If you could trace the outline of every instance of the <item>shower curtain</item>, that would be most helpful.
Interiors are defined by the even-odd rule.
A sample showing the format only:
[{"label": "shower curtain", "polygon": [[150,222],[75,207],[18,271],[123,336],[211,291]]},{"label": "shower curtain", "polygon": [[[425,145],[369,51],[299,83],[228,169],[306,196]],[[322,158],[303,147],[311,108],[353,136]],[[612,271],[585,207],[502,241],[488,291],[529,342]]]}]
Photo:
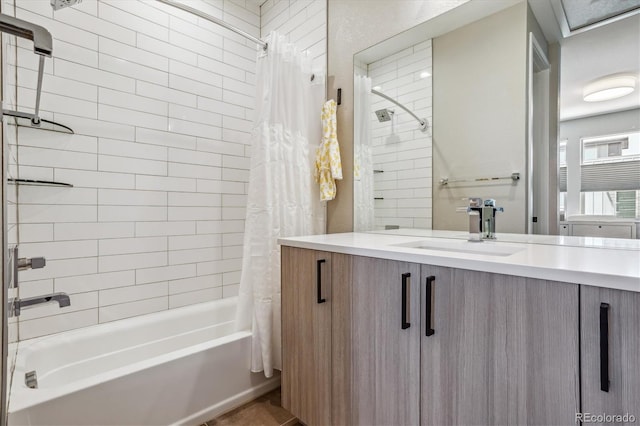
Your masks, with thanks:
[{"label": "shower curtain", "polygon": [[371,112],[371,79],[366,76],[354,75],[354,231],[358,232],[374,230],[375,226],[374,203],[374,179],[372,149],[371,126],[372,119]]},{"label": "shower curtain", "polygon": [[314,128],[309,122],[312,116],[319,122],[322,100],[313,95],[310,60],[306,54],[298,51],[294,45],[286,42],[284,37],[273,32],[267,37],[268,52],[258,52],[257,67],[257,79],[256,116],[252,133],[252,147],[238,311],[236,321],[238,330],[252,330],[252,372],[264,371],[265,377],[272,377],[274,368],[281,369],[281,333],[280,250],[276,238],[323,232],[318,225],[318,203],[311,197],[319,197],[317,188],[312,184],[311,149],[319,143],[320,132],[310,138],[309,131]]}]

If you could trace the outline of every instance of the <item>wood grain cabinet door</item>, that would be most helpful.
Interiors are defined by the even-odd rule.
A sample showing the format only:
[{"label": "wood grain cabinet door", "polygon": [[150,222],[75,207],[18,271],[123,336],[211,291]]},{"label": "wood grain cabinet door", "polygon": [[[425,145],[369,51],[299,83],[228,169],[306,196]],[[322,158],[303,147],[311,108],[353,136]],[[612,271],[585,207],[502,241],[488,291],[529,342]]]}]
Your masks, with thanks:
[{"label": "wood grain cabinet door", "polygon": [[[636,423],[640,421],[640,293],[585,286],[581,287],[581,346],[582,366],[581,370],[582,382],[582,412],[594,415],[634,415]],[[631,424],[629,420],[625,422]]]},{"label": "wood grain cabinet door", "polygon": [[332,253],[282,246],[282,278],[281,282],[282,318],[282,406],[309,426],[321,425],[325,426],[331,424],[331,330],[331,312],[332,306],[331,281]]},{"label": "wood grain cabinet door", "polygon": [[421,370],[421,424],[428,425],[567,425],[574,424],[575,414],[579,406],[578,289],[576,285],[473,271],[423,265],[420,285],[422,293]]},{"label": "wood grain cabinet door", "polygon": [[352,361],[351,387],[352,401],[352,425],[419,425],[420,377],[420,315],[419,288],[420,266],[412,263],[352,256]]}]

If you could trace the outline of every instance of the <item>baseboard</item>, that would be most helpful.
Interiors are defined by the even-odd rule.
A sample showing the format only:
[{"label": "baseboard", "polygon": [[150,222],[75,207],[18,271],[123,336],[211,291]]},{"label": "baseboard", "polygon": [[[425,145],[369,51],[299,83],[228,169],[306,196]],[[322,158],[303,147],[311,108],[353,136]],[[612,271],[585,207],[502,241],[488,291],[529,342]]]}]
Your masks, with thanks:
[{"label": "baseboard", "polygon": [[194,414],[184,418],[173,425],[189,425],[200,424],[219,416],[251,401],[279,387],[280,385],[280,375],[271,378],[260,384],[204,409]]}]

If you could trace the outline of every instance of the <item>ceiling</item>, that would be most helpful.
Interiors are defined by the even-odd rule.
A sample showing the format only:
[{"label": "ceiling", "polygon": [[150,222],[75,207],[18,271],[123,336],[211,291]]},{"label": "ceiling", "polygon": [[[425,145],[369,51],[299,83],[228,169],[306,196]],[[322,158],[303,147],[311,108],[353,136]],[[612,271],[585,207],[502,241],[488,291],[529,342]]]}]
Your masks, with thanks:
[{"label": "ceiling", "polygon": [[[549,43],[560,42],[560,121],[568,120],[636,108],[640,108],[640,13],[635,13],[623,18],[615,18],[605,23],[598,23],[571,32],[562,7],[558,7],[559,0],[534,0],[529,3]],[[617,99],[600,102],[585,102],[582,97],[582,91],[585,85],[605,76],[622,73],[636,75],[636,90],[632,93]],[[605,0],[579,0],[583,2],[598,3]],[[600,9],[604,16],[611,11]],[[588,19],[597,20],[593,12]]]},{"label": "ceiling", "polygon": [[[561,43],[561,86],[560,109],[561,120],[565,120],[640,107],[640,13],[563,39]],[[619,73],[632,74],[636,76],[637,82],[636,90],[630,94],[617,99],[600,102],[584,102],[582,92],[585,85],[601,77]]]}]

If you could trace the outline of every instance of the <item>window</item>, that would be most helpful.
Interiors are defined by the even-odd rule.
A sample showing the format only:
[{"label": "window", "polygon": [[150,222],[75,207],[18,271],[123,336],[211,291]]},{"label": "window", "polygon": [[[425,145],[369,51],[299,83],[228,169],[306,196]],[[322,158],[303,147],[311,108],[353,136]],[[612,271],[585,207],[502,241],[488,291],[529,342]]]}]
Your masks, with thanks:
[{"label": "window", "polygon": [[613,1],[591,1],[587,2],[583,0],[562,0],[562,8],[566,18],[567,24],[572,31],[595,24],[595,23],[602,22],[640,7],[640,2],[637,0]]},{"label": "window", "polygon": [[638,200],[640,196],[640,133],[617,135],[594,138],[584,138],[581,142],[581,191],[580,196],[581,204],[580,213],[587,215],[607,215],[626,218],[640,217],[640,204]]},{"label": "window", "polygon": [[591,138],[582,140],[582,164],[611,163],[626,161],[640,160],[640,136],[631,134],[623,137],[607,138]]},{"label": "window", "polygon": [[566,167],[567,163],[566,153],[567,147],[567,140],[561,140],[558,146],[558,158],[559,166],[562,167]]},{"label": "window", "polygon": [[558,209],[559,207],[559,221],[566,221],[567,187],[567,160],[566,156],[567,144],[567,140],[561,140],[558,145],[558,163],[560,170],[559,177],[560,183],[559,181],[560,188]]},{"label": "window", "polygon": [[593,215],[609,215],[624,218],[634,218],[638,216],[638,203],[637,201],[640,191],[604,191],[600,192],[582,192],[581,195],[582,214]]}]

